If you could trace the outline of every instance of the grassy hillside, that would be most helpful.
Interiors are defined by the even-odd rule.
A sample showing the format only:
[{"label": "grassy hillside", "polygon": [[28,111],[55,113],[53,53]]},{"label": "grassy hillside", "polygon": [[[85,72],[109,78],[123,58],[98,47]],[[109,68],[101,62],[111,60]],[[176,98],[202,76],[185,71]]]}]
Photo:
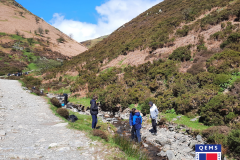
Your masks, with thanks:
[{"label": "grassy hillside", "polygon": [[59,59],[65,60],[67,56],[64,56],[58,52],[55,52],[47,47],[51,44],[50,43],[41,39],[35,38],[26,38],[23,36],[18,35],[14,34],[8,34],[0,32],[0,65],[1,69],[0,71],[0,75],[5,75],[9,73],[22,72],[20,71],[38,70],[42,69],[42,71],[49,68],[56,67],[61,65],[61,62],[56,60]]},{"label": "grassy hillside", "polygon": [[[119,104],[123,107],[128,107],[133,104],[139,104],[143,113],[148,115],[149,111],[148,103],[151,99],[157,105],[160,111],[164,113],[168,110],[174,109],[177,114],[183,114],[187,117],[192,117],[201,116],[199,121],[208,126],[221,126],[226,125],[233,130],[230,137],[218,132],[210,133],[208,137],[209,142],[222,144],[225,149],[228,148],[235,156],[239,155],[239,150],[235,148],[239,147],[240,111],[240,72],[239,68],[240,64],[240,1],[212,0],[188,0],[184,1],[180,0],[166,0],[148,10],[118,29],[105,39],[84,53],[75,57],[70,61],[66,61],[62,68],[49,70],[45,80],[50,80],[45,86],[56,86],[60,79],[57,73],[66,74],[66,71],[70,70],[78,76],[71,80],[62,77],[61,82],[72,84],[65,88],[69,88],[71,93],[77,97],[86,95],[90,97],[95,94],[99,95],[102,106],[105,109],[113,110]],[[194,36],[194,43],[191,41],[187,41],[179,46],[174,48],[170,55],[164,59],[159,57],[154,61],[145,63],[137,66],[131,65],[121,65],[123,61],[119,61],[120,67],[114,67],[108,68],[102,71],[102,67],[108,62],[120,55],[125,55],[136,49],[142,50],[146,48],[150,48],[149,56],[153,56],[155,51],[161,49],[167,49],[173,46],[177,46],[174,42]],[[208,48],[209,44],[214,44],[213,50]]]},{"label": "grassy hillside", "polygon": [[108,35],[106,36],[102,36],[98,38],[90,40],[88,40],[80,43],[82,44],[88,48],[92,48],[93,47],[97,44],[103,40],[108,37]]}]

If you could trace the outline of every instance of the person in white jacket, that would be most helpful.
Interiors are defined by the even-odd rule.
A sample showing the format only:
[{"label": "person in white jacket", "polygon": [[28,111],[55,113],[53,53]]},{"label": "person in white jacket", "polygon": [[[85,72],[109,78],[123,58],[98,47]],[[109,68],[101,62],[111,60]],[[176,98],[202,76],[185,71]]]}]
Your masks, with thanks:
[{"label": "person in white jacket", "polygon": [[150,101],[149,103],[150,109],[150,117],[152,121],[153,133],[153,135],[157,135],[157,124],[156,120],[158,116],[158,112],[159,113],[156,105],[154,104],[152,104],[154,103]]}]

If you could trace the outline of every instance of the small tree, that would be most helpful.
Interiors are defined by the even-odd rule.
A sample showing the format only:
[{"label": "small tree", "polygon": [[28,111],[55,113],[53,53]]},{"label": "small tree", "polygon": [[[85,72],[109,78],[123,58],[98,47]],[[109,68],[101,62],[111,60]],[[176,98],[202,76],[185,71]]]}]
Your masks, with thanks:
[{"label": "small tree", "polygon": [[62,36],[56,40],[58,41],[56,42],[60,43],[64,43],[65,41],[65,40]]},{"label": "small tree", "polygon": [[39,27],[38,29],[39,35],[40,33],[41,37],[44,31],[42,27]]},{"label": "small tree", "polygon": [[37,35],[37,30],[34,30],[35,35]]},{"label": "small tree", "polygon": [[74,38],[73,37],[73,34],[71,32],[69,35],[70,39]]},{"label": "small tree", "polygon": [[45,29],[45,33],[48,34],[49,32],[49,30],[47,29]]},{"label": "small tree", "polygon": [[15,30],[15,34],[19,36],[20,34],[21,33],[17,30]]},{"label": "small tree", "polygon": [[28,38],[27,40],[30,45],[32,45],[34,41],[34,39],[32,38]]},{"label": "small tree", "polygon": [[23,16],[23,13],[25,12],[19,12],[19,15],[22,16]]},{"label": "small tree", "polygon": [[35,19],[37,24],[38,24],[40,20],[36,15]]}]

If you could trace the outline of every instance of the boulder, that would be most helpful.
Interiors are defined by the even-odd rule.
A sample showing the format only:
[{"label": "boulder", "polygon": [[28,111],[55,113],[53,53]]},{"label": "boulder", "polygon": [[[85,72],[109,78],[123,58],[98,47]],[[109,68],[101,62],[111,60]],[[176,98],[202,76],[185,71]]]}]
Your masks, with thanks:
[{"label": "boulder", "polygon": [[196,139],[197,139],[198,142],[201,142],[202,140],[202,136],[201,135],[197,135]]},{"label": "boulder", "polygon": [[163,157],[167,156],[166,152],[162,151],[156,155],[159,156]]},{"label": "boulder", "polygon": [[190,142],[189,147],[190,148],[194,150],[195,148],[195,144],[196,146],[197,142],[198,141],[194,140]]},{"label": "boulder", "polygon": [[109,118],[111,117],[107,114],[105,114],[104,116],[105,118]]},{"label": "boulder", "polygon": [[173,151],[172,150],[168,150],[167,149],[166,154],[168,158],[168,160],[175,160],[176,157],[175,156]]}]

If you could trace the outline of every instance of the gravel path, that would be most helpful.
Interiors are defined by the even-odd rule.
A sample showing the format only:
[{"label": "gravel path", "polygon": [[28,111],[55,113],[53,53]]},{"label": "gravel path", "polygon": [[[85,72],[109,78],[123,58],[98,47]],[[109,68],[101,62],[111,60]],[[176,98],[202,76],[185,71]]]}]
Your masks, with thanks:
[{"label": "gravel path", "polygon": [[0,80],[0,159],[41,159],[55,159],[62,160],[79,159],[84,160],[103,159],[105,147],[100,147],[98,142],[94,142],[85,136],[82,132],[66,128],[67,123],[62,122],[62,120],[54,115],[50,109],[45,99],[28,93],[21,88],[21,84],[17,81],[9,80]]}]

